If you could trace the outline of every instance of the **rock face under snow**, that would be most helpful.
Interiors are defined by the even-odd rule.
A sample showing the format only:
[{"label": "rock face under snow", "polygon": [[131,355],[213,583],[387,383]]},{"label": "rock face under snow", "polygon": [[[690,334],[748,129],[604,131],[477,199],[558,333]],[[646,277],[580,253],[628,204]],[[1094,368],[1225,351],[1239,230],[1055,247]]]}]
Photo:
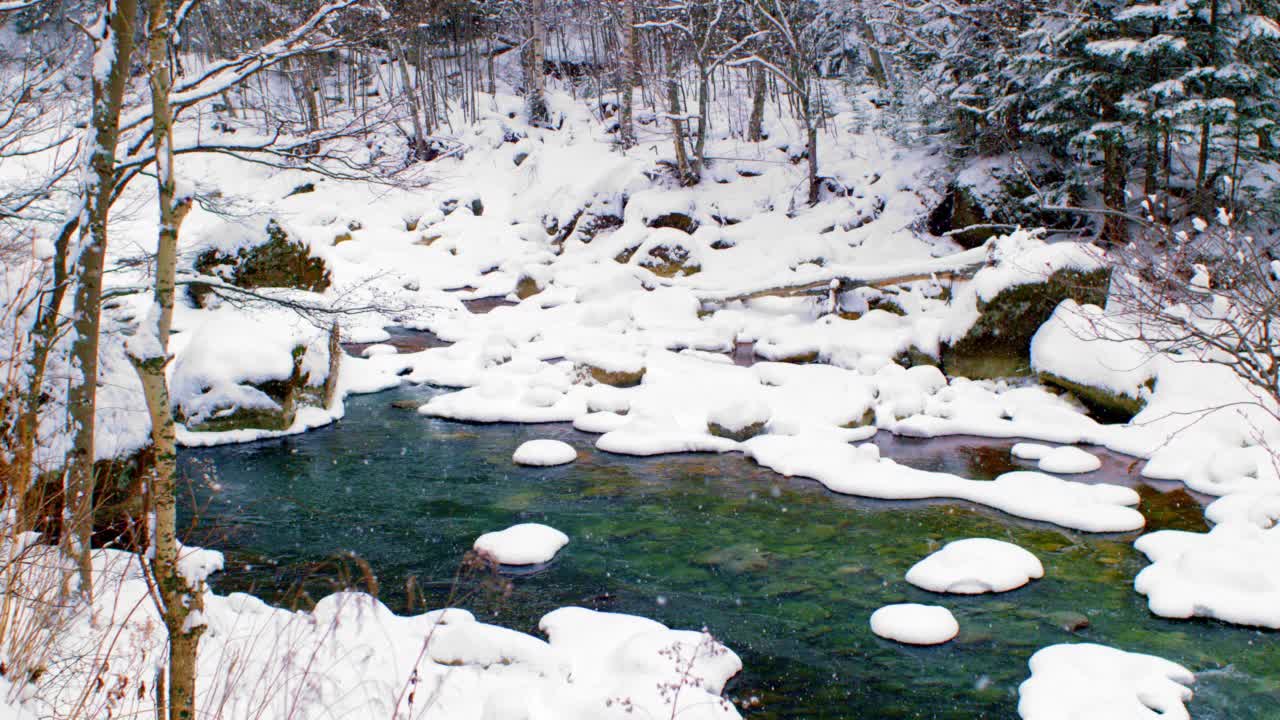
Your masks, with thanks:
[{"label": "rock face under snow", "polygon": [[548,562],[553,559],[559,550],[570,541],[568,536],[558,530],[545,525],[530,523],[516,525],[501,531],[487,533],[480,536],[473,545],[474,549],[490,556],[500,563],[506,565],[534,565]]},{"label": "rock face under snow", "polygon": [[1007,542],[986,538],[970,538],[952,542],[916,564],[906,574],[906,581],[923,589],[938,593],[973,594],[1006,592],[1025,585],[1032,579],[1043,577],[1044,569],[1038,558],[1027,550]]},{"label": "rock face under snow", "polygon": [[1039,650],[1030,660],[1031,677],[1020,685],[1018,711],[1022,720],[1131,720],[1136,719],[1187,720],[1191,717],[1184,704],[1193,696],[1188,686],[1196,679],[1190,671],[1177,664],[1155,656],[1127,652],[1097,644],[1059,644]]},{"label": "rock face under snow", "polygon": [[549,439],[538,439],[522,443],[513,454],[513,461],[519,465],[543,467],[556,466],[571,463],[577,458],[577,451],[569,444],[561,441]]},{"label": "rock face under snow", "polygon": [[934,645],[944,643],[954,638],[959,633],[959,625],[950,611],[943,607],[918,604],[896,604],[880,608],[873,613],[870,620],[872,630],[877,636],[905,644],[918,645]]}]

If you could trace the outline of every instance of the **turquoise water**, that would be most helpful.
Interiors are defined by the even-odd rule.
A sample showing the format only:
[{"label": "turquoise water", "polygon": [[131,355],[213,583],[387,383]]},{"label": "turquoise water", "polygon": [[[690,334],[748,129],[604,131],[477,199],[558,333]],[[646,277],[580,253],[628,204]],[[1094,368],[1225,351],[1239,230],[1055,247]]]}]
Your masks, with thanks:
[{"label": "turquoise water", "polygon": [[[226,551],[228,569],[213,579],[217,591],[249,590],[281,604],[305,605],[339,586],[373,586],[359,563],[339,558],[351,552],[366,562],[380,596],[397,611],[444,604],[457,592],[486,620],[536,633],[537,618],[557,606],[576,605],[649,616],[675,627],[708,629],[742,656],[746,669],[727,690],[750,718],[1012,718],[1030,654],[1058,642],[1098,642],[1168,657],[1200,673],[1192,714],[1202,719],[1280,718],[1280,635],[1205,621],[1168,621],[1153,617],[1130,585],[1144,560],[1130,545],[1136,534],[1090,535],[1026,521],[960,502],[889,503],[835,495],[810,480],[782,478],[738,456],[686,455],[637,460],[595,452],[591,437],[564,426],[469,425],[429,419],[389,405],[395,400],[426,398],[434,390],[408,387],[349,400],[347,417],[334,426],[283,440],[183,452],[183,468],[195,482],[193,539]],[[974,597],[934,596],[901,580],[910,565],[948,541],[971,536],[1003,538],[1032,550],[1044,561],[1047,577],[1012,593]],[[511,578],[507,588],[480,576],[455,582],[461,559],[477,535],[519,522],[543,522],[565,531],[573,540],[548,568]],[[972,440],[901,441],[881,434],[883,453],[907,464],[988,479],[1010,467],[1006,442]],[[868,629],[869,614],[886,603],[935,602],[950,607],[963,627],[959,639],[938,648],[909,648],[878,639]],[[1157,488],[1135,483],[1131,460],[1106,455],[1103,469],[1085,478],[1137,484],[1153,527],[1204,529],[1199,500],[1170,485]],[[516,468],[509,458],[520,441],[541,437],[563,438],[581,451],[577,464],[551,469]]]}]

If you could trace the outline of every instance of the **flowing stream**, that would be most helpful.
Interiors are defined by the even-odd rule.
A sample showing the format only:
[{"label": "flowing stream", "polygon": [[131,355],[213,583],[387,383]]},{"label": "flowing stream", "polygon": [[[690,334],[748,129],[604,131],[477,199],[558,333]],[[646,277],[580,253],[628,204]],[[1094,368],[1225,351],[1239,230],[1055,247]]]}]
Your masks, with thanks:
[{"label": "flowing stream", "polygon": [[[1190,711],[1198,719],[1280,718],[1280,634],[1207,621],[1167,621],[1152,616],[1131,583],[1145,559],[1130,545],[1137,534],[1091,535],[1018,519],[960,501],[882,502],[832,494],[812,480],[783,478],[735,454],[627,458],[594,451],[592,437],[566,426],[471,425],[431,419],[391,405],[392,401],[424,400],[438,389],[408,387],[349,399],[347,417],[331,427],[280,440],[184,451],[181,465],[193,484],[194,541],[218,547],[227,554],[227,570],[213,578],[217,592],[251,591],[273,602],[304,605],[341,585],[371,586],[361,562],[334,560],[353,552],[376,577],[378,595],[397,612],[441,606],[460,593],[483,620],[534,633],[541,614],[567,604],[638,614],[681,628],[706,628],[742,656],[746,669],[727,689],[748,718],[1015,718],[1018,684],[1028,676],[1027,659],[1039,648],[1061,642],[1096,642],[1156,654],[1183,664],[1199,674]],[[970,597],[934,595],[907,585],[902,576],[911,565],[948,541],[977,535],[1012,541],[1039,555],[1047,577],[1011,593]],[[572,541],[547,568],[510,577],[509,592],[480,572],[456,582],[463,556],[477,535],[519,522],[543,522],[566,532]],[[986,480],[1022,464],[1009,458],[1011,442],[965,438],[919,441],[878,435],[883,454],[905,464]],[[945,604],[963,628],[958,639],[938,648],[911,648],[878,639],[869,631],[868,616],[883,604],[906,601]],[[1104,467],[1083,478],[1137,486],[1150,527],[1204,530],[1202,501],[1171,483],[1156,488],[1137,479],[1132,459],[1102,453]],[[520,442],[542,436],[566,440],[581,452],[576,464],[552,469],[517,468],[509,458]]]}]

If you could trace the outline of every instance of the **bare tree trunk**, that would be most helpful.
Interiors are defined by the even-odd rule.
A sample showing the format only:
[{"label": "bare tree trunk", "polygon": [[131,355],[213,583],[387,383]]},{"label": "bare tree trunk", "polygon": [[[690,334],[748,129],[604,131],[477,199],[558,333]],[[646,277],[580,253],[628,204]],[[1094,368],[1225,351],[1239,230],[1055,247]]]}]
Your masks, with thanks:
[{"label": "bare tree trunk", "polygon": [[1198,153],[1195,192],[1195,205],[1196,211],[1202,214],[1207,214],[1211,212],[1212,199],[1210,189],[1208,185],[1208,162],[1211,145],[1212,125],[1210,121],[1206,120],[1201,123],[1199,149]]},{"label": "bare tree trunk", "polygon": [[752,142],[759,142],[764,139],[763,124],[764,113],[768,94],[765,69],[757,65],[751,65],[753,88],[753,94],[752,107],[748,125],[747,139]]},{"label": "bare tree trunk", "polygon": [[421,105],[420,98],[414,87],[408,68],[408,58],[400,42],[392,38],[391,45],[396,57],[405,94],[410,102],[410,111],[414,132],[414,158],[419,161],[430,159]]},{"label": "bare tree trunk", "polygon": [[705,165],[705,148],[707,131],[709,119],[710,86],[708,72],[704,64],[700,62],[698,66],[699,79],[698,88],[698,127],[694,139],[694,161],[692,167],[692,174],[699,179]]},{"label": "bare tree trunk", "polygon": [[806,119],[806,151],[808,158],[808,203],[812,206],[818,203],[820,195],[821,180],[819,176],[818,145],[818,133],[817,126],[811,118]]},{"label": "bare tree trunk", "polygon": [[620,132],[621,142],[624,148],[630,148],[636,144],[633,104],[633,98],[637,72],[638,58],[638,49],[635,28],[636,17],[634,0],[622,0],[621,37],[620,89]]},{"label": "bare tree trunk", "polygon": [[871,26],[867,21],[861,1],[859,1],[855,14],[855,22],[858,31],[862,38],[868,59],[868,74],[877,85],[882,88],[888,88],[888,74],[885,62],[879,49],[879,43]]},{"label": "bare tree trunk", "polygon": [[150,419],[155,465],[150,486],[155,516],[155,532],[152,567],[159,593],[160,609],[169,639],[168,708],[170,720],[190,720],[195,717],[196,664],[199,638],[204,625],[190,622],[191,613],[202,610],[203,587],[193,587],[179,569],[179,546],[176,528],[176,432],[164,368],[169,360],[167,349],[173,317],[177,243],[180,226],[190,207],[190,198],[177,198],[172,137],[171,79],[166,52],[171,37],[166,0],[148,0],[148,71],[153,116],[152,137],[156,158],[159,222],[153,309],[129,343],[129,354],[140,379]]},{"label": "bare tree trunk", "polygon": [[328,373],[323,386],[324,408],[331,408],[337,399],[338,394],[342,354],[340,324],[336,319],[331,326],[328,342],[329,362]]},{"label": "bare tree trunk", "polygon": [[528,10],[530,14],[531,30],[528,45],[526,72],[526,103],[529,122],[545,126],[549,121],[549,114],[545,94],[545,48],[546,30],[543,0],[528,0]]},{"label": "bare tree trunk", "polygon": [[119,135],[119,119],[132,56],[136,0],[109,0],[93,36],[95,68],[92,78],[92,114],[88,140],[90,157],[83,182],[86,221],[81,226],[81,249],[75,265],[74,326],[76,335],[71,351],[78,375],[67,393],[73,432],[73,446],[64,481],[63,542],[78,565],[82,595],[92,600],[92,568],[90,544],[93,522],[96,393],[98,377],[98,351],[103,273],[107,243],[107,225],[115,183],[115,156]]},{"label": "bare tree trunk", "polygon": [[680,99],[680,93],[678,68],[674,50],[669,40],[666,44],[667,60],[667,74],[666,81],[667,109],[671,125],[676,163],[677,174],[680,182],[685,185],[692,184],[689,160],[685,143],[685,132],[683,118],[683,110]]},{"label": "bare tree trunk", "polygon": [[1103,197],[1105,206],[1109,211],[1104,218],[1101,238],[1104,244],[1119,245],[1127,243],[1128,239],[1127,220],[1122,216],[1126,209],[1126,194],[1127,166],[1123,147],[1119,141],[1111,140],[1106,143],[1104,150]]}]

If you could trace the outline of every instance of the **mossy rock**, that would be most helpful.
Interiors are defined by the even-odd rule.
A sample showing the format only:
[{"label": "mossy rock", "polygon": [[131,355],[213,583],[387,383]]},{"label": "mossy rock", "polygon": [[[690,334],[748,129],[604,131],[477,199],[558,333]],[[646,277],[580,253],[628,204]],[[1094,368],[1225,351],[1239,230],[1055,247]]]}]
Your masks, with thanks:
[{"label": "mossy rock", "polygon": [[895,363],[905,368],[909,368],[919,366],[939,366],[939,360],[913,345],[906,350],[898,354],[894,359]]},{"label": "mossy rock", "polygon": [[683,231],[688,234],[692,234],[699,228],[699,222],[689,215],[684,213],[674,212],[670,212],[653,218],[648,221],[647,226],[651,228],[672,228]]},{"label": "mossy rock", "polygon": [[597,383],[622,388],[634,387],[640,385],[646,373],[646,368],[641,368],[636,371],[608,371],[598,367],[586,365],[586,369],[591,378]]},{"label": "mossy rock", "polygon": [[893,295],[883,293],[875,297],[869,298],[867,302],[868,307],[868,311],[875,310],[880,310],[898,316],[907,316],[906,311]]},{"label": "mossy rock", "polygon": [[678,275],[687,276],[694,275],[701,271],[701,266],[692,256],[688,249],[680,246],[663,246],[654,247],[648,251],[638,264],[656,275],[666,278],[671,278]]},{"label": "mossy rock", "polygon": [[851,419],[842,425],[841,427],[848,429],[871,426],[875,424],[876,420],[876,412],[874,407],[869,407],[859,417]]},{"label": "mossy rock", "polygon": [[588,213],[576,224],[573,235],[577,239],[583,243],[589,244],[595,237],[601,233],[621,227],[624,222],[622,217],[611,213]]},{"label": "mossy rock", "polygon": [[[308,246],[303,242],[291,239],[286,231],[273,219],[266,226],[268,242],[249,248],[242,248],[234,256],[215,250],[208,250],[198,256],[194,264],[196,271],[204,275],[215,276],[232,285],[248,289],[268,287],[293,288],[322,293],[331,285],[331,275],[322,259],[311,256]],[[189,297],[197,307],[202,307],[211,291],[210,286],[196,283],[188,286]]]},{"label": "mossy rock", "polygon": [[793,364],[810,364],[817,363],[820,358],[820,351],[816,350],[801,352],[775,359],[772,361]]},{"label": "mossy rock", "polygon": [[712,436],[733,440],[737,442],[744,442],[765,432],[766,426],[766,422],[759,422],[750,424],[738,430],[732,430],[724,426],[714,422],[708,422],[708,431]]},{"label": "mossy rock", "polygon": [[[1146,401],[1129,395],[1076,382],[1051,373],[1043,372],[1038,377],[1042,383],[1065,390],[1077,398],[1090,412],[1095,419],[1105,423],[1128,423],[1145,407]],[[1154,379],[1148,382],[1148,389],[1154,389]]]},{"label": "mossy rock", "polygon": [[247,429],[278,431],[287,429],[293,424],[298,406],[305,404],[308,398],[308,376],[302,369],[305,347],[299,346],[293,349],[293,366],[289,378],[247,384],[267,395],[276,404],[277,408],[230,408],[201,420],[193,420],[186,417],[181,408],[176,408],[176,419],[194,432],[217,432]]},{"label": "mossy rock", "polygon": [[980,317],[964,336],[954,343],[942,346],[941,365],[948,376],[978,379],[1031,375],[1030,349],[1031,339],[1063,300],[1072,299],[1081,304],[1101,305],[1105,303],[1110,275],[1110,271],[1104,268],[1087,272],[1072,270],[1058,270],[1040,283],[1023,284],[1005,289],[990,301],[978,305]]},{"label": "mossy rock", "polygon": [[515,293],[518,298],[523,300],[533,296],[541,292],[543,288],[533,276],[525,275],[521,275],[515,287]]}]

